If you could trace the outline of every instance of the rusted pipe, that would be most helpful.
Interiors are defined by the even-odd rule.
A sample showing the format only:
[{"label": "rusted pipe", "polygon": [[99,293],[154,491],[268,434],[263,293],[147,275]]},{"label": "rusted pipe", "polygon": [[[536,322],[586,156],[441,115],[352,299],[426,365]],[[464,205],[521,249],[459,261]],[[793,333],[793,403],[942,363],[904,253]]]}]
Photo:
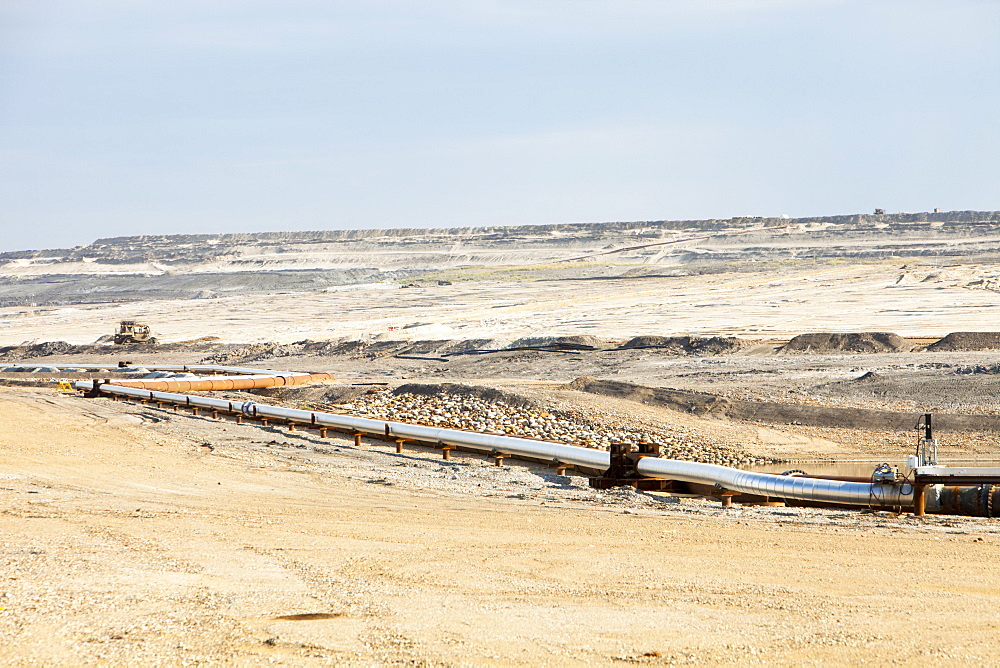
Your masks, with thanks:
[{"label": "rusted pipe", "polygon": [[310,374],[280,375],[225,376],[215,378],[193,379],[159,379],[135,380],[113,379],[105,382],[117,386],[160,391],[213,391],[255,389],[279,386],[295,385],[334,380],[330,373],[308,373]]},{"label": "rusted pipe", "polygon": [[292,372],[218,365],[192,365],[134,364],[124,367],[117,364],[54,365],[55,369],[72,368],[81,368],[91,370],[130,371],[140,368],[152,371],[191,373],[200,374],[224,374],[211,378],[183,379],[109,379],[101,382],[120,386],[151,390],[170,391],[209,391],[255,389],[279,386],[285,386],[334,380],[330,373]]}]

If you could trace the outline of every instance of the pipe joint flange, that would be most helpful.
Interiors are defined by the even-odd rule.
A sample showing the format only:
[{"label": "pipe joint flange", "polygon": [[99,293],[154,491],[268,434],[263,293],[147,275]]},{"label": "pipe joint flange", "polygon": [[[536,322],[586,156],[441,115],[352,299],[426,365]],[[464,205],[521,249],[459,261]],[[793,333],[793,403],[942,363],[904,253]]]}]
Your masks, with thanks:
[{"label": "pipe joint flange", "polygon": [[256,417],[257,413],[256,403],[248,401],[243,403],[240,407],[241,412],[245,415],[251,417]]}]

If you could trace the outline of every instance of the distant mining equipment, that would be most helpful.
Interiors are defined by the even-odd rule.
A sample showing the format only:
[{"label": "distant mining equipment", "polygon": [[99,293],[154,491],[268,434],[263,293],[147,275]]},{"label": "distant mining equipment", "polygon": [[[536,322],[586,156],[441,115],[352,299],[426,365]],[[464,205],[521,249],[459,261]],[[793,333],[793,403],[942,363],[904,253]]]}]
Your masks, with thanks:
[{"label": "distant mining equipment", "polygon": [[114,343],[118,345],[145,344],[153,345],[159,342],[152,334],[150,327],[147,325],[138,323],[133,320],[123,320],[119,322],[119,327],[114,337]]}]

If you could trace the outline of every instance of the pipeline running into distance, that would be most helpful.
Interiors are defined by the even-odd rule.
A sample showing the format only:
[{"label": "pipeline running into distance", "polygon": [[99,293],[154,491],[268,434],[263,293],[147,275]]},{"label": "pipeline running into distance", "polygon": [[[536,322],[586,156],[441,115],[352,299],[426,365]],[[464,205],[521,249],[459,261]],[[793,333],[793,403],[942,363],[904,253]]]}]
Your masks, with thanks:
[{"label": "pipeline running into distance", "polygon": [[[121,380],[99,384],[99,392],[147,400],[186,405],[190,407],[244,414],[248,417],[283,420],[304,425],[341,429],[370,434],[384,434],[393,438],[460,447],[483,453],[501,453],[562,463],[602,472],[610,466],[610,456],[607,451],[518,437],[472,432],[298,409],[291,409],[247,401],[243,403],[208,397],[167,392],[122,385]],[[767,497],[870,507],[908,507],[913,505],[913,486],[907,483],[897,484],[851,482],[750,472],[724,466],[644,456],[635,464],[638,472],[648,477],[712,485],[728,491]],[[225,373],[250,373],[261,376],[262,370],[227,367],[210,367]],[[73,386],[79,390],[93,390],[94,381],[78,381]],[[184,367],[193,371],[200,367]]]},{"label": "pipeline running into distance", "polygon": [[[153,371],[222,374],[206,378],[185,379],[181,378],[151,379],[111,379],[102,383],[125,387],[161,390],[206,391],[256,389],[269,387],[293,385],[332,380],[333,375],[326,373],[287,372],[215,365],[144,365],[140,368]],[[134,370],[134,367],[124,367],[108,364],[89,364],[76,367],[62,367],[120,371]]]}]

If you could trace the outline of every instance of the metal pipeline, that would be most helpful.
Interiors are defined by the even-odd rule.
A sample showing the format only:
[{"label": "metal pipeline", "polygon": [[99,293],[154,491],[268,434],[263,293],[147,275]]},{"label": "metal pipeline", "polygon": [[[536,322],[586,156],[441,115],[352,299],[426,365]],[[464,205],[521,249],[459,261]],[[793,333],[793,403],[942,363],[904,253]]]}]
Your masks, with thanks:
[{"label": "metal pipeline", "polygon": [[126,380],[114,379],[107,383],[125,387],[156,390],[203,391],[252,389],[293,385],[334,379],[330,373],[311,373],[313,374],[277,375],[250,375],[226,376],[204,379],[174,379]]},{"label": "metal pipeline", "polygon": [[912,506],[914,487],[908,483],[898,484],[864,483],[750,472],[718,465],[643,456],[636,464],[636,471],[646,476],[710,485],[717,485],[726,490],[765,497],[853,505],[881,507]]},{"label": "metal pipeline", "polygon": [[[182,365],[160,364],[150,365],[146,364],[122,366],[121,362],[117,364],[89,363],[85,364],[47,364],[43,366],[61,370],[66,369],[100,370],[117,371],[135,371],[140,368],[150,371],[183,372],[196,373],[222,373],[236,375],[271,375],[294,376],[310,375],[306,372],[295,372],[253,368],[218,365]],[[33,366],[29,364],[17,363],[16,366]]]},{"label": "metal pipeline", "polygon": [[[573,465],[602,472],[610,466],[610,454],[606,451],[530,439],[409,424],[314,411],[284,408],[252,402],[239,403],[213,398],[103,384],[99,388],[101,392],[155,401],[160,401],[219,411],[238,412],[253,418],[278,419],[305,425],[343,429],[371,434],[385,434],[392,438],[455,446],[486,453],[497,452]],[[913,487],[907,483],[897,485],[850,482],[749,472],[723,466],[643,456],[636,464],[637,472],[649,477],[712,485],[730,491],[768,497],[851,505],[882,507],[913,506]],[[93,381],[79,381],[74,385],[77,390],[92,390]]]},{"label": "metal pipeline", "polygon": [[[184,379],[111,379],[103,381],[103,385],[113,385],[143,389],[167,391],[210,391],[255,389],[279,386],[284,386],[332,380],[333,376],[327,373],[290,372],[216,365],[142,365],[142,368],[151,371],[227,374],[210,378]],[[88,364],[84,365],[52,366],[57,369],[76,368],[122,371],[134,370],[136,367],[123,367],[113,364]]]},{"label": "metal pipeline", "polygon": [[[513,437],[424,426],[398,422],[376,420],[345,415],[285,408],[252,402],[241,403],[206,397],[147,390],[117,385],[100,384],[100,392],[150,400],[182,404],[193,407],[241,413],[252,418],[280,419],[300,424],[343,429],[373,434],[386,434],[392,438],[466,447],[477,451],[502,453],[549,460],[596,470],[605,470],[609,464],[608,452],[573,446]],[[80,391],[93,389],[93,381],[78,381],[73,386]]]}]

